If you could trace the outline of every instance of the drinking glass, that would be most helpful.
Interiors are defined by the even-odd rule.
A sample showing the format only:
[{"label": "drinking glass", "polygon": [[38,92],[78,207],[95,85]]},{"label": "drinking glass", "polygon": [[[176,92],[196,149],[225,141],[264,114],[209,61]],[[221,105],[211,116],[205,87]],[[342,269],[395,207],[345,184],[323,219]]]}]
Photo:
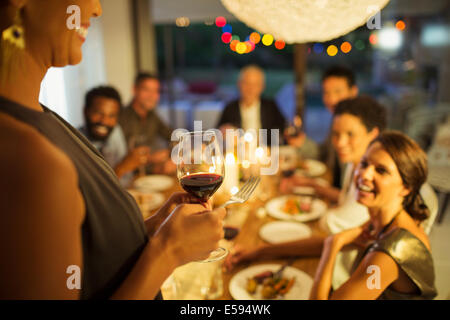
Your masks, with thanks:
[{"label": "drinking glass", "polygon": [[[183,134],[180,139],[178,154],[177,176],[183,189],[203,202],[206,202],[219,188],[223,181],[225,172],[223,155],[220,146],[221,142],[214,131],[197,131]],[[219,260],[225,257],[228,251],[223,248],[218,248],[212,252],[208,258],[202,262],[210,262]]]},{"label": "drinking glass", "polygon": [[[136,134],[132,136],[131,137],[129,141],[129,150],[132,150],[138,147],[145,146],[147,146],[147,140],[145,135],[143,134]],[[147,164],[141,164],[138,168],[138,176],[141,177],[146,175]],[[148,153],[143,151],[142,156],[147,156],[148,158]]]}]

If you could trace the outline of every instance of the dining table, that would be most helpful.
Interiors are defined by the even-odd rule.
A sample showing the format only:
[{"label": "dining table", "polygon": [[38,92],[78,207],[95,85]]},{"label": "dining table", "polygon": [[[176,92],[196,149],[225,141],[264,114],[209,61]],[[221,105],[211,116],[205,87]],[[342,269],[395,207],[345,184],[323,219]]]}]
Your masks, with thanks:
[{"label": "dining table", "polygon": [[[238,235],[231,240],[222,240],[221,245],[227,248],[231,253],[235,247],[250,249],[255,248],[266,243],[259,235],[260,228],[267,223],[278,220],[268,215],[265,206],[268,201],[282,195],[279,189],[280,184],[281,174],[261,176],[261,181],[254,193],[248,201],[242,204],[234,204],[227,207],[227,216],[224,221],[224,226],[231,226],[239,230]],[[223,264],[224,260],[220,261],[219,264],[215,263],[220,269],[220,272],[215,273],[214,277],[221,277],[221,279],[214,279],[216,283],[218,282],[222,288],[219,292],[220,294],[213,297],[203,294],[180,296],[180,292],[174,296],[170,285],[163,285],[162,292],[165,299],[208,299],[229,300],[233,299],[229,289],[229,285],[232,278],[240,271],[246,268],[256,266],[262,264],[272,264],[283,265],[289,263],[291,267],[301,270],[313,279],[320,260],[319,256],[315,257],[299,257],[292,261],[292,257],[258,260],[248,262],[244,262],[235,266],[232,270],[226,270]],[[325,236],[328,234],[320,228],[318,219],[313,221],[304,222],[311,230],[311,236]],[[171,187],[164,191],[160,191],[166,199],[173,193],[179,191],[183,191],[175,176],[171,176],[174,182]],[[213,199],[215,207],[225,202],[230,197],[215,195]],[[330,181],[332,174],[328,171],[320,177],[323,180]],[[149,217],[157,211],[157,208],[149,212],[143,212],[144,218]],[[192,278],[192,274],[198,275],[202,273],[197,266],[197,270],[189,275],[185,275],[186,278]],[[198,266],[207,268],[208,263],[197,263]],[[173,287],[173,277],[169,277],[171,281]],[[191,283],[184,286],[187,291],[186,286],[192,286]]]}]

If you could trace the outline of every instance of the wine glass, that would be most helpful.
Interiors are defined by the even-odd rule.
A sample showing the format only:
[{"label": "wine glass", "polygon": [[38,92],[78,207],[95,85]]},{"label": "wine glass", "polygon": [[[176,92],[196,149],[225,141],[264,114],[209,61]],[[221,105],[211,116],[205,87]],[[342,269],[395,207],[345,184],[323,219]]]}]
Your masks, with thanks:
[{"label": "wine glass", "polygon": [[[222,184],[225,172],[223,155],[220,146],[220,142],[214,131],[197,131],[183,134],[180,139],[178,154],[177,176],[183,189],[203,202],[206,202],[219,188]],[[212,252],[208,258],[202,262],[210,262],[219,260],[225,257],[228,252],[225,248],[218,248]]]},{"label": "wine glass", "polygon": [[[148,146],[147,143],[147,138],[145,134],[134,134],[136,135],[132,135],[129,141],[129,150],[132,150],[138,147],[144,146]],[[146,164],[141,164],[138,168],[138,176],[141,177],[145,176],[147,171]],[[147,157],[148,159],[148,152],[146,152],[142,151],[141,157]]]}]

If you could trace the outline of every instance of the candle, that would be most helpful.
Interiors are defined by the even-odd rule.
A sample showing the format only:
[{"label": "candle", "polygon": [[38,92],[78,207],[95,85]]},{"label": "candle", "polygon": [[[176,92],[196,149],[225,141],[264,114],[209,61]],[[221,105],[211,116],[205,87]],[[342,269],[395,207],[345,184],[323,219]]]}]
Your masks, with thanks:
[{"label": "candle", "polygon": [[223,183],[222,190],[227,193],[231,194],[235,193],[237,188],[238,188],[239,176],[239,171],[238,167],[237,162],[233,153],[227,153],[225,159],[225,177]]}]

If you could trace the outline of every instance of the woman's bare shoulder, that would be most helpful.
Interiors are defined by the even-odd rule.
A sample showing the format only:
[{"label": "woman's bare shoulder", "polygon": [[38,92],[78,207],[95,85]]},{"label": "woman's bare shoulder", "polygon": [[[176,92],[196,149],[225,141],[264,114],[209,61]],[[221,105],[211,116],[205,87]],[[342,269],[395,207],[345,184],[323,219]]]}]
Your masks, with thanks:
[{"label": "woman's bare shoulder", "polygon": [[388,237],[390,235],[397,230],[402,229],[406,230],[413,235],[418,239],[426,246],[428,250],[431,250],[430,242],[428,236],[422,227],[421,227],[406,213],[398,222],[393,224],[391,228],[389,228],[389,229],[382,238]]},{"label": "woman's bare shoulder", "polygon": [[0,173],[3,183],[0,182],[0,194],[7,194],[11,197],[19,196],[24,196],[27,192],[44,195],[47,193],[72,195],[74,199],[80,200],[79,194],[77,173],[74,165],[67,155],[54,145],[34,128],[7,115],[0,114],[0,150],[2,150],[0,157]]},{"label": "woman's bare shoulder", "polygon": [[[10,169],[17,168],[23,169],[26,167],[31,169],[36,168],[37,172],[47,172],[46,168],[50,167],[55,170],[63,170],[57,172],[60,174],[65,172],[66,175],[76,174],[75,168],[69,158],[60,150],[34,128],[25,123],[19,121],[8,116],[0,114],[0,147],[4,152],[1,153],[1,159],[2,163],[8,162],[10,166],[6,167],[2,166],[0,169],[12,173]],[[14,172],[14,174],[20,174],[20,172]]]}]

